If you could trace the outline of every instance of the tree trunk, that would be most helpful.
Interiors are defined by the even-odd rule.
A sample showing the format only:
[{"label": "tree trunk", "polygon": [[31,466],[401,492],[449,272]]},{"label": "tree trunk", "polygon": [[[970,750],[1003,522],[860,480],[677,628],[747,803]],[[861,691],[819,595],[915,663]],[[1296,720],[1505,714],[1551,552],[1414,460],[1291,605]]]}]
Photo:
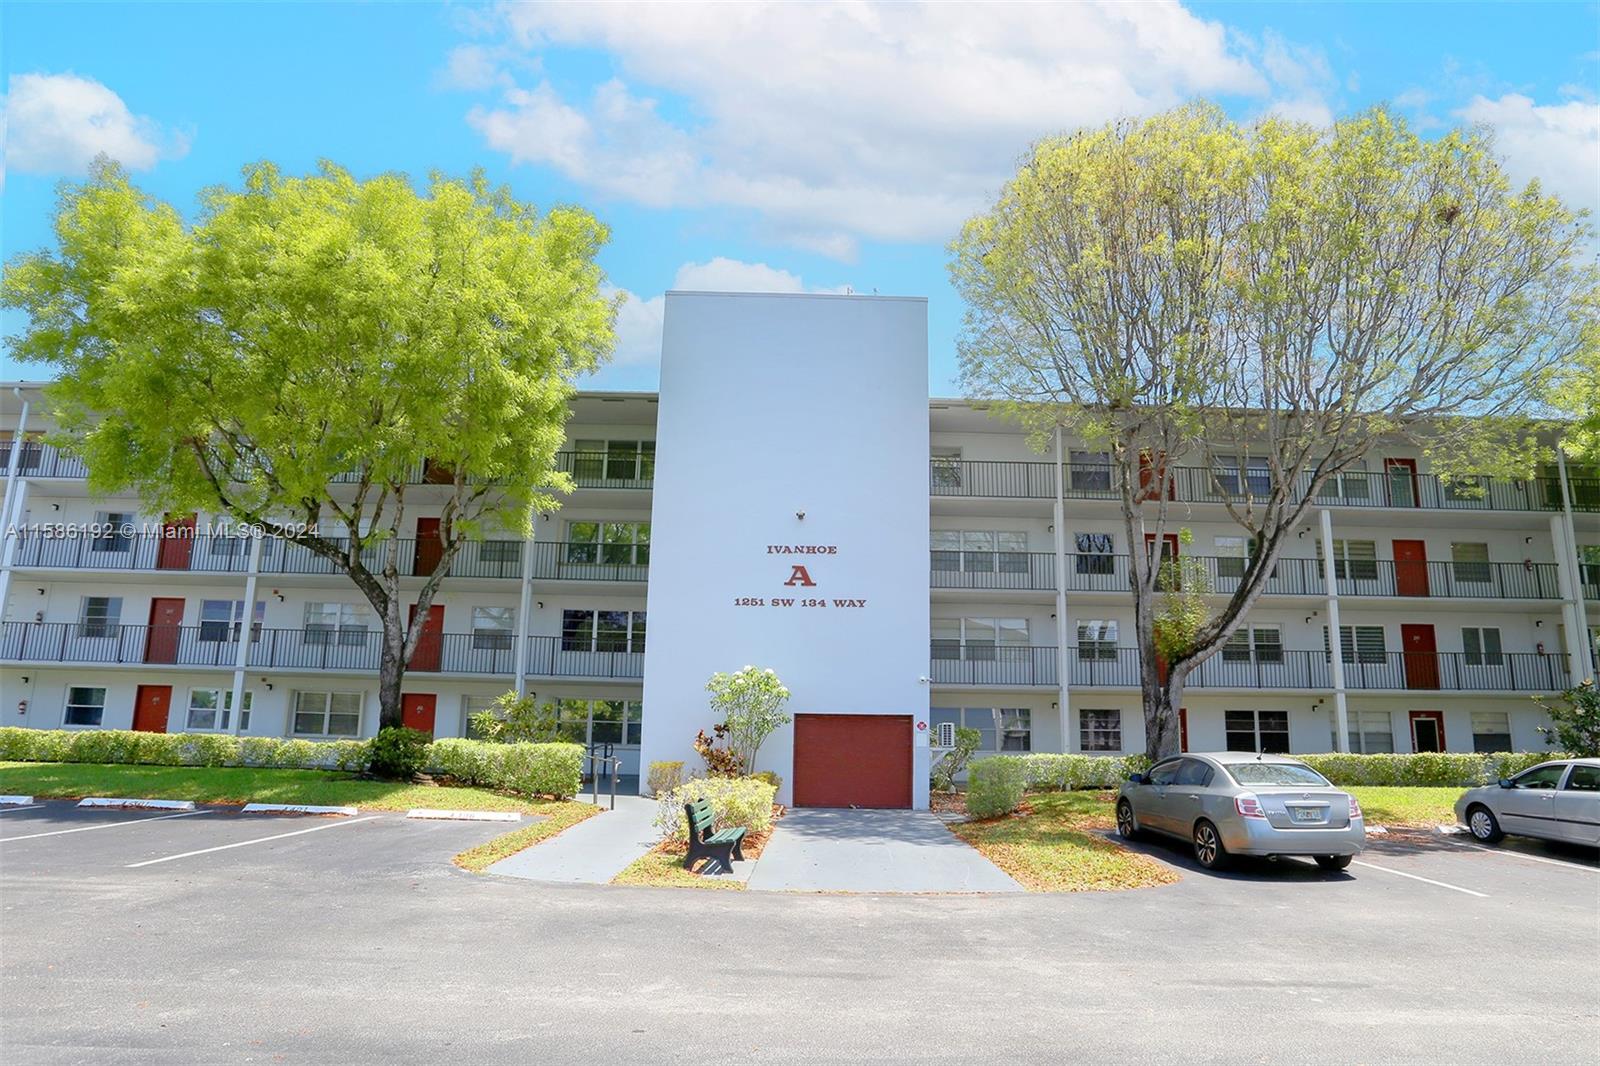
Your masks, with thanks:
[{"label": "tree trunk", "polygon": [[1142,691],[1147,755],[1154,761],[1178,754],[1180,749],[1180,726],[1177,709],[1182,693],[1182,679],[1174,679],[1170,671],[1166,683],[1146,675],[1142,680]]},{"label": "tree trunk", "polygon": [[405,644],[407,630],[399,617],[400,607],[399,596],[390,599],[385,613],[379,675],[379,728],[397,727],[403,724],[401,690],[406,667]]}]

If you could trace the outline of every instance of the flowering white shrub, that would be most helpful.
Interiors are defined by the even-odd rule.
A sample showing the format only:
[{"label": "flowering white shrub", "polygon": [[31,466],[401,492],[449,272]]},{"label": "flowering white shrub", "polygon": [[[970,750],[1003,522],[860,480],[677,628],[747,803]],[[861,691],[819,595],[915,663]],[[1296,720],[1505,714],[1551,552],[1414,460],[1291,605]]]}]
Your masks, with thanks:
[{"label": "flowering white shrub", "polygon": [[714,828],[742,827],[752,833],[766,831],[771,825],[772,804],[777,789],[771,783],[757,778],[708,777],[693,779],[658,797],[658,810],[655,825],[665,840],[688,840],[684,805],[704,799],[712,805],[715,819]]},{"label": "flowering white shrub", "polygon": [[735,673],[714,673],[706,687],[711,696],[710,707],[714,713],[722,716],[731,748],[747,771],[754,771],[756,755],[761,745],[773,732],[793,720],[783,709],[791,693],[774,671],[747,665]]}]

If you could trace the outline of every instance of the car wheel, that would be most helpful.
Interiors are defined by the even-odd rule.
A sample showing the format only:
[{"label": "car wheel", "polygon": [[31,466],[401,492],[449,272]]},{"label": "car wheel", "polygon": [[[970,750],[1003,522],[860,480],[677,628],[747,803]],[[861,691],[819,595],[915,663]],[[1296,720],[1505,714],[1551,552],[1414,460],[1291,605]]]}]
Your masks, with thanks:
[{"label": "car wheel", "polygon": [[1216,827],[1208,820],[1202,820],[1196,824],[1193,835],[1193,846],[1195,857],[1201,866],[1209,870],[1219,869],[1227,864],[1228,856]]},{"label": "car wheel", "polygon": [[1486,806],[1474,805],[1467,811],[1468,828],[1475,839],[1485,843],[1495,843],[1503,839],[1504,834],[1495,816]]},{"label": "car wheel", "polygon": [[1125,799],[1116,804],[1116,824],[1118,833],[1122,838],[1130,840],[1135,839],[1139,834],[1130,802]]},{"label": "car wheel", "polygon": [[1320,868],[1326,871],[1335,872],[1344,870],[1351,864],[1353,857],[1346,855],[1325,855],[1315,857],[1315,861]]}]

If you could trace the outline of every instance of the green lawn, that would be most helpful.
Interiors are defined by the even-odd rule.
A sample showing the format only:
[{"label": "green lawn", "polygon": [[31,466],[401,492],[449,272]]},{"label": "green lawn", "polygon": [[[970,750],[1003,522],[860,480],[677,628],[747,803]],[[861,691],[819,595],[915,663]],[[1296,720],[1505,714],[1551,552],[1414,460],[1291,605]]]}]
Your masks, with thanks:
[{"label": "green lawn", "polygon": [[745,882],[726,876],[704,875],[684,868],[684,859],[687,853],[686,846],[655,848],[632,863],[613,879],[612,884],[710,889],[717,890],[745,890]]},{"label": "green lawn", "polygon": [[504,811],[543,812],[552,804],[478,788],[436,786],[365,780],[347,774],[316,770],[0,762],[0,793],[56,797],[110,796],[136,798],[168,798],[210,803],[254,802],[349,806],[382,810],[404,810],[416,807]]},{"label": "green lawn", "polygon": [[1175,882],[1179,875],[1163,863],[1128,850],[1089,831],[1114,826],[1113,792],[1034,792],[1025,798],[1025,813],[996,819],[952,824],[950,829],[1031,891],[1052,892],[1128,889]]},{"label": "green lawn", "polygon": [[1365,822],[1369,825],[1381,825],[1386,827],[1429,826],[1455,823],[1454,803],[1466,789],[1461,787],[1424,787],[1352,786],[1345,789],[1355,797],[1362,807]]}]

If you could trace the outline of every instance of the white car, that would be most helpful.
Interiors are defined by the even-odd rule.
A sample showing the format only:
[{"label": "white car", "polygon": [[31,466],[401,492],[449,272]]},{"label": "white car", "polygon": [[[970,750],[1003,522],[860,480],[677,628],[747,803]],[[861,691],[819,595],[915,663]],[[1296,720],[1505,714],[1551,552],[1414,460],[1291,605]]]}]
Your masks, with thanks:
[{"label": "white car", "polygon": [[1471,789],[1460,797],[1455,806],[1456,820],[1467,828],[1476,839],[1487,844],[1499,841],[1506,833],[1600,847],[1600,758],[1580,758],[1542,763],[1497,784]]}]

